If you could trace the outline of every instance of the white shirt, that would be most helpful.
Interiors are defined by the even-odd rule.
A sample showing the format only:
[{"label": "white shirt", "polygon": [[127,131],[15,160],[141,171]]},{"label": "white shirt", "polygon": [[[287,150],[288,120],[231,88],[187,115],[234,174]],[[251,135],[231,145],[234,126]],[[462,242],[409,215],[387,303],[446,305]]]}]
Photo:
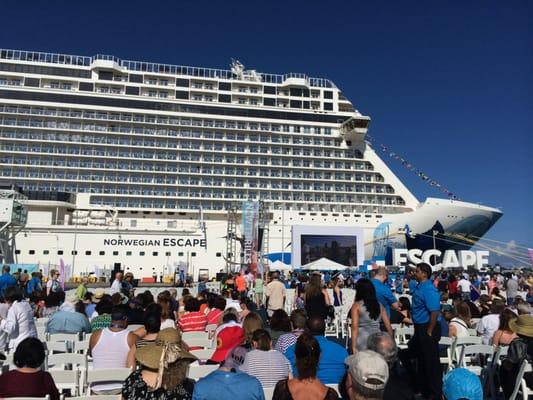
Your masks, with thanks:
[{"label": "white shirt", "polygon": [[499,314],[490,314],[483,317],[479,322],[477,327],[477,331],[482,337],[482,343],[488,345],[492,344],[492,338],[494,334],[498,329],[500,320]]},{"label": "white shirt", "polygon": [[471,282],[466,279],[462,278],[458,283],[458,287],[462,290],[460,291],[464,293],[469,293],[472,285]]},{"label": "white shirt", "polygon": [[116,279],[113,282],[109,292],[111,296],[112,295],[116,293],[120,293],[122,286],[121,281],[120,281]]},{"label": "white shirt", "polygon": [[9,309],[6,319],[2,319],[0,322],[0,329],[8,334],[9,342],[9,349],[15,349],[21,341],[29,337],[37,337],[37,332],[33,317],[33,311],[30,305],[27,301],[15,301]]}]

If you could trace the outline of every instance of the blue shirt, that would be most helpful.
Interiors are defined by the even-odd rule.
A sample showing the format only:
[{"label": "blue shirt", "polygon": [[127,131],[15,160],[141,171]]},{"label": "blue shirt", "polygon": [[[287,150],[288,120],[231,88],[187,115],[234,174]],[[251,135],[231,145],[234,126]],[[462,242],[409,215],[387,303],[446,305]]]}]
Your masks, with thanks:
[{"label": "blue shirt", "polygon": [[390,318],[390,306],[398,301],[389,287],[381,282],[380,280],[374,278],[371,280],[375,288],[378,301],[385,309],[388,317]]},{"label": "blue shirt", "polygon": [[91,325],[88,320],[83,314],[73,311],[63,311],[59,310],[51,315],[47,323],[47,332],[51,334],[58,333],[78,333],[80,332],[91,333]]},{"label": "blue shirt", "polygon": [[88,304],[87,304],[85,308],[85,315],[88,317],[86,318],[91,318],[93,313],[94,313],[96,306],[96,304],[92,303]]},{"label": "blue shirt", "polygon": [[0,277],[0,296],[4,296],[5,289],[9,288],[7,287],[12,287],[17,285],[17,281],[16,280],[13,276],[6,272],[7,273],[3,273]]},{"label": "blue shirt", "polygon": [[258,379],[241,371],[231,372],[220,370],[215,370],[200,380],[195,384],[193,393],[192,400],[220,400],[224,399],[239,400],[265,400],[263,389]]},{"label": "blue shirt", "polygon": [[[321,352],[317,375],[318,379],[325,384],[338,384],[346,371],[344,361],[348,355],[347,350],[342,346],[334,342],[329,340],[323,336],[314,336],[317,340],[320,346]],[[297,372],[295,362],[295,349],[296,345],[291,345],[284,354],[290,362],[292,367],[293,375],[297,378]]]},{"label": "blue shirt", "polygon": [[28,283],[26,289],[26,291],[28,295],[32,295],[34,291],[41,291],[42,289],[41,281],[39,278],[35,277],[33,277]]},{"label": "blue shirt", "polygon": [[410,279],[408,283],[409,291],[412,296],[417,286],[417,281],[414,279]]},{"label": "blue shirt", "polygon": [[440,297],[439,293],[430,280],[426,280],[426,281],[419,283],[414,292],[412,298],[412,305],[411,310],[413,322],[416,324],[424,324],[429,322],[431,312],[440,311]]}]

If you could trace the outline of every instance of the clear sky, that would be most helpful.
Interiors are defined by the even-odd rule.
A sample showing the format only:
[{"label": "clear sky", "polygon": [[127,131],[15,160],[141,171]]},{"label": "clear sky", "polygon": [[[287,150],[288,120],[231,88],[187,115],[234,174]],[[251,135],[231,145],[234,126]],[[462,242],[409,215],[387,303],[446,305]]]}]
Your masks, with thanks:
[{"label": "clear sky", "polygon": [[[502,242],[502,247],[525,252],[519,245],[533,246],[533,32],[533,3],[529,1],[447,1],[437,2],[405,1],[210,1],[57,1],[3,0],[0,30],[0,47],[84,55],[111,54],[126,59],[227,69],[231,58],[237,58],[248,68],[271,73],[300,72],[333,80],[362,113],[372,118],[369,133],[464,200],[501,208],[505,214],[485,237]],[[391,158],[385,157],[387,163],[420,200],[444,196]]]}]

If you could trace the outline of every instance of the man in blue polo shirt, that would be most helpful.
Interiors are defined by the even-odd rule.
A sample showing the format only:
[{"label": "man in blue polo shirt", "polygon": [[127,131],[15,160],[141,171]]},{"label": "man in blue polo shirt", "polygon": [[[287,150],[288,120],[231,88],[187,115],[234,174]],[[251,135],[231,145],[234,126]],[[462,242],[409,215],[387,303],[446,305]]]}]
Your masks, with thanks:
[{"label": "man in blue polo shirt", "polygon": [[417,381],[421,386],[422,394],[424,397],[437,400],[442,398],[442,373],[439,354],[439,342],[441,335],[440,326],[438,323],[438,319],[440,312],[440,295],[430,279],[432,272],[431,266],[425,263],[421,263],[416,266],[415,276],[418,284],[412,296],[412,305],[411,310],[414,327],[414,335],[409,344],[409,348],[416,356],[418,362]]},{"label": "man in blue polo shirt", "polygon": [[378,301],[385,308],[387,315],[390,320],[390,314],[391,308],[396,310],[400,309],[399,303],[396,298],[389,286],[384,283],[388,281],[388,272],[386,267],[382,266],[376,270],[373,280],[371,280],[375,288]]},{"label": "man in blue polo shirt", "polygon": [[8,287],[12,287],[17,285],[17,281],[16,280],[10,273],[10,266],[8,265],[4,265],[3,267],[2,274],[0,277],[0,296],[4,296],[5,291]]},{"label": "man in blue polo shirt", "polygon": [[[325,384],[338,384],[346,371],[344,361],[348,355],[347,350],[342,346],[334,342],[329,340],[324,336],[325,330],[325,321],[319,316],[311,316],[307,322],[307,329],[315,338],[319,344],[321,353],[318,367],[317,376],[320,381]],[[297,370],[295,364],[295,349],[296,345],[294,344],[286,350],[285,355],[290,362],[292,367],[293,374],[297,377]]]}]

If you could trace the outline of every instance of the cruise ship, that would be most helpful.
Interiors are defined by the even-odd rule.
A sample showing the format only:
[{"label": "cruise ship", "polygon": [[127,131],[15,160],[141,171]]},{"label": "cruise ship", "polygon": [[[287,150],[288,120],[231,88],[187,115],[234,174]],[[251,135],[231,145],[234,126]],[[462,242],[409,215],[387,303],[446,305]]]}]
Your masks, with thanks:
[{"label": "cruise ship", "polygon": [[260,203],[258,222],[261,235],[258,263],[262,266],[291,252],[291,232],[293,226],[356,227],[364,231],[364,259],[383,257],[389,262],[392,248],[468,249],[503,215],[498,209],[450,199],[429,198],[420,203],[379,157],[365,136],[371,119],[359,112],[332,81],[296,73],[281,75],[247,70],[239,61],[233,61],[229,70],[192,67],[123,60],[111,55],[81,56],[0,49],[0,185],[21,188],[13,196],[28,209],[26,225],[13,234],[10,246],[4,246],[3,261],[45,270],[58,266],[69,266],[71,275],[78,276],[120,269],[133,272],[136,277],[168,276],[184,269],[196,278],[201,274],[213,276],[219,271],[238,270],[251,259],[242,234],[242,203],[250,201]]}]

